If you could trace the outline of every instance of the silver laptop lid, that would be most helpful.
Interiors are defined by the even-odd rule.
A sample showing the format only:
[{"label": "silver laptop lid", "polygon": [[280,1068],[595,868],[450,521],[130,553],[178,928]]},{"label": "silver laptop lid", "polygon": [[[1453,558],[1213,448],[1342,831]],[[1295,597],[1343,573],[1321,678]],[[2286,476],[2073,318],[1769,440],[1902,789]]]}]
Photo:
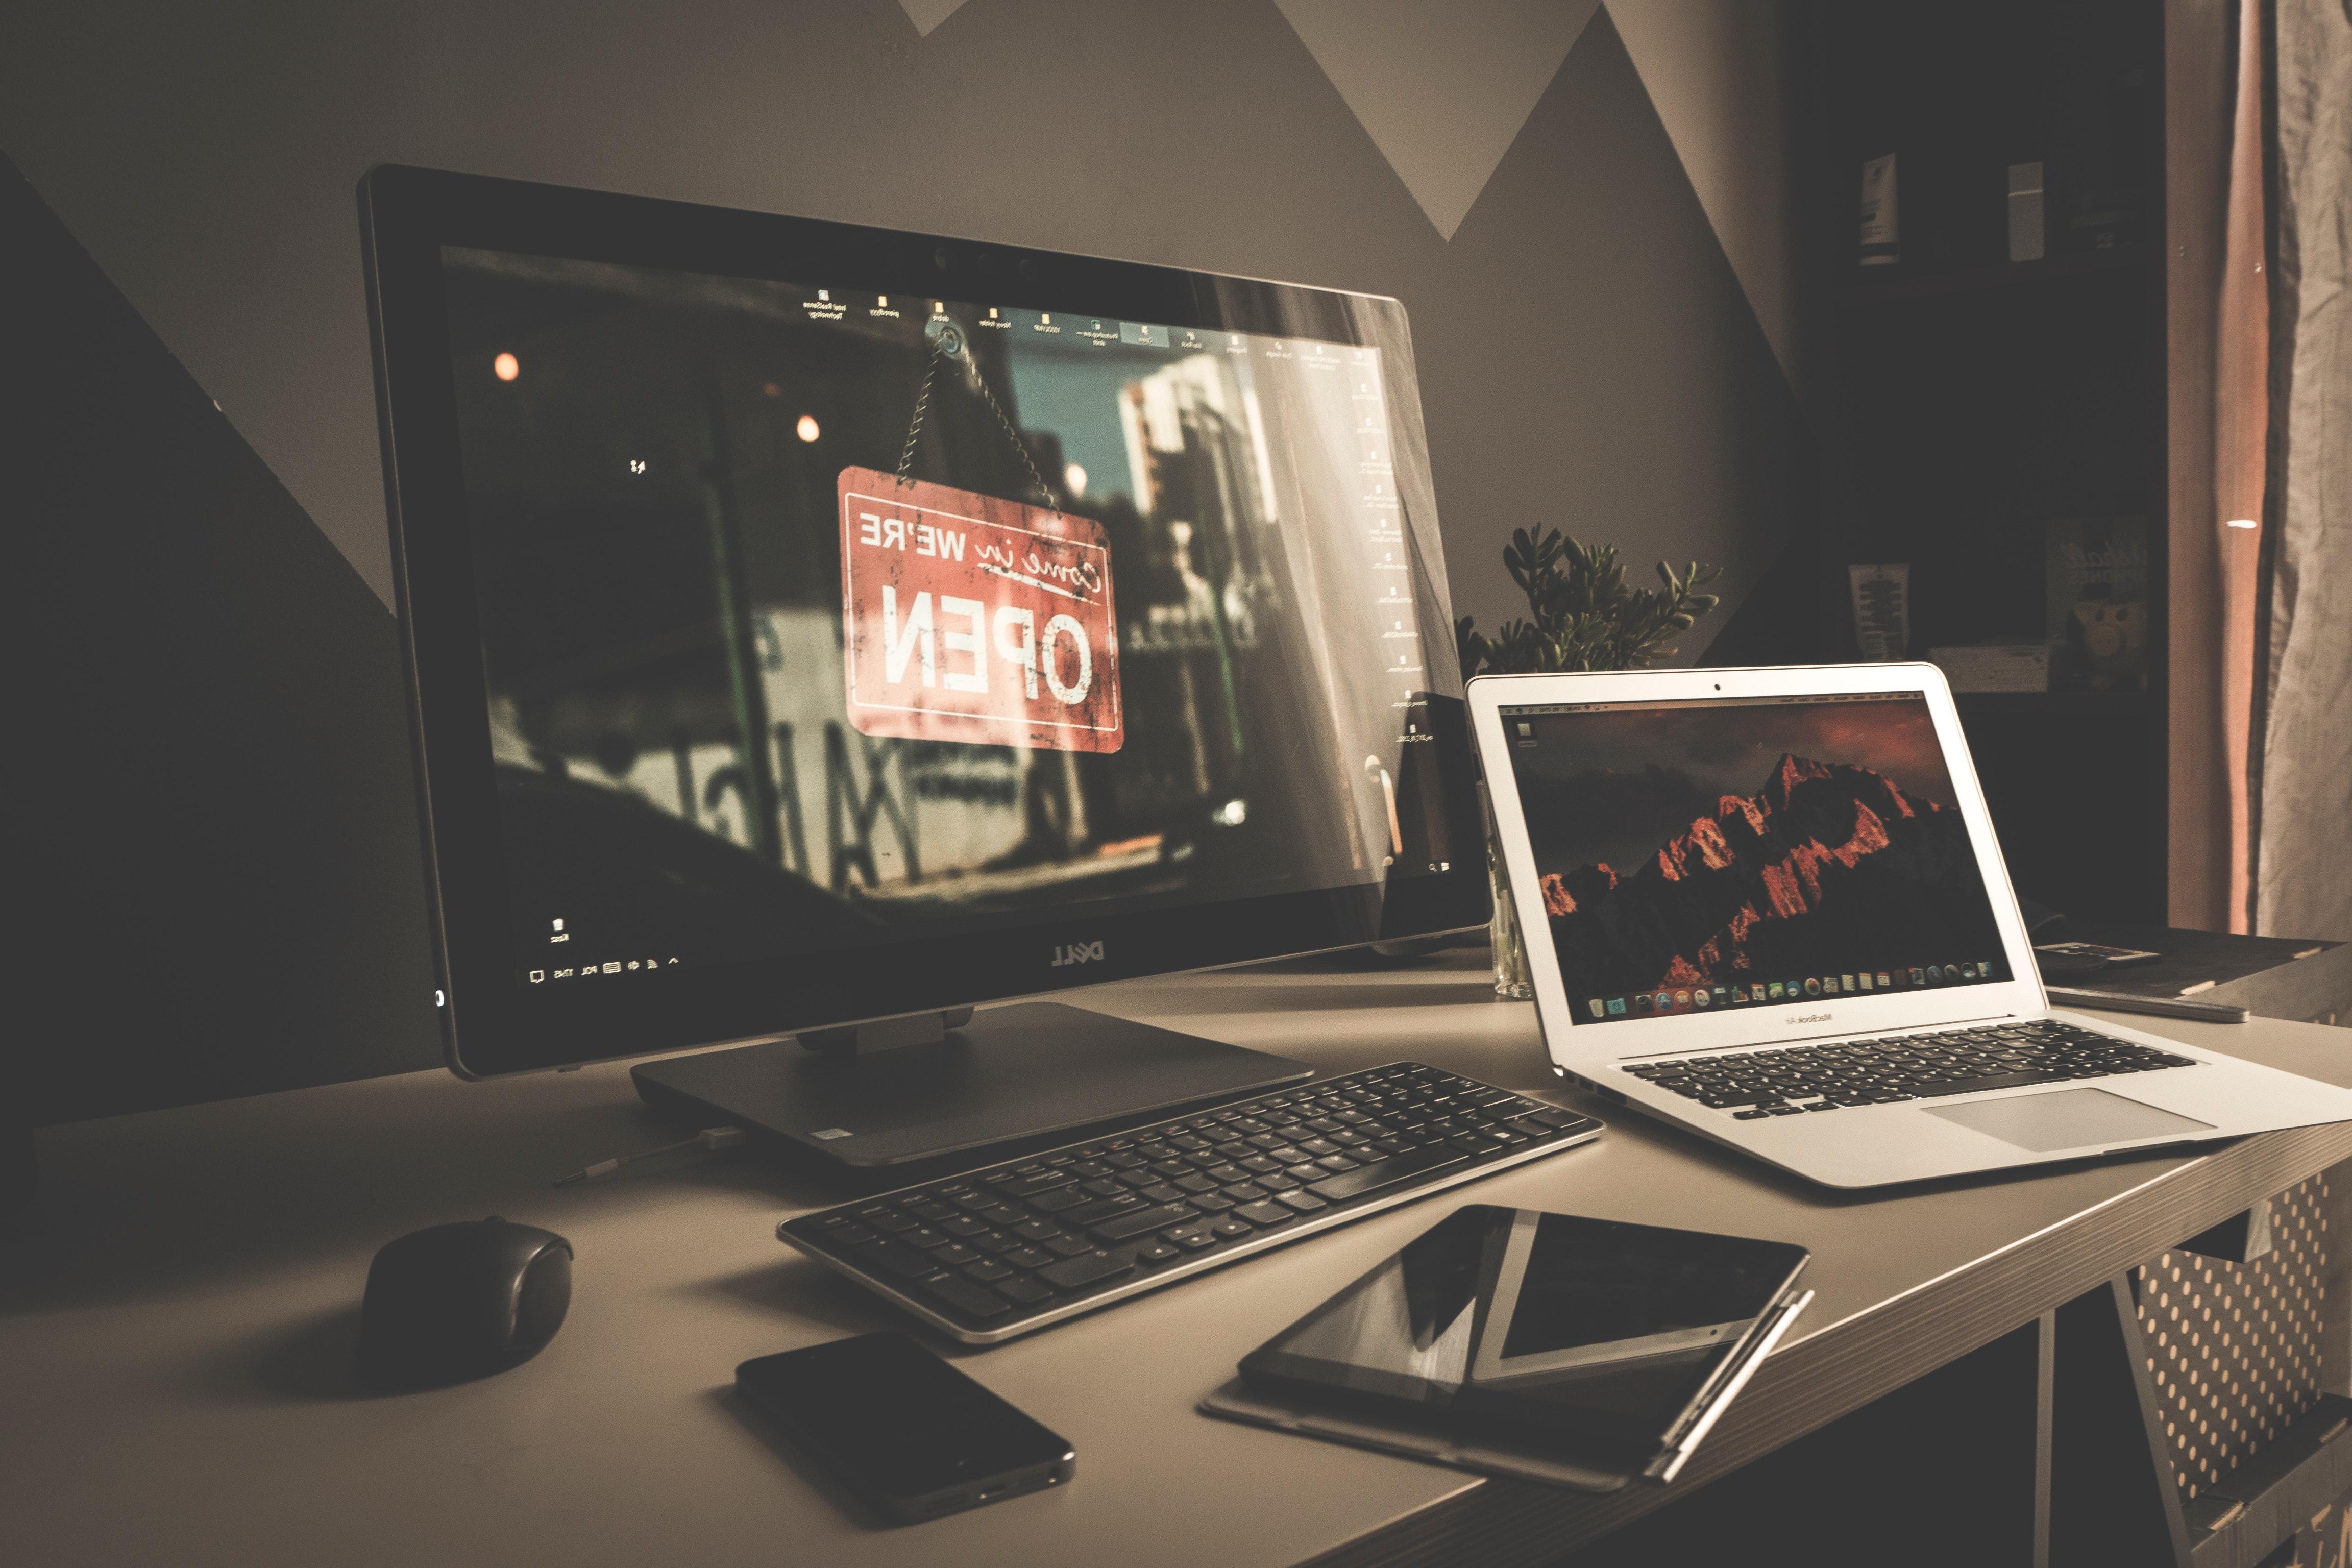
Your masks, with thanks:
[{"label": "silver laptop lid", "polygon": [[1843,1034],[2036,1011],[2042,1003],[2026,941],[1941,678],[1925,666],[1872,666],[1827,669],[1508,678],[1475,686],[1472,711],[1495,800],[1555,1061]]}]

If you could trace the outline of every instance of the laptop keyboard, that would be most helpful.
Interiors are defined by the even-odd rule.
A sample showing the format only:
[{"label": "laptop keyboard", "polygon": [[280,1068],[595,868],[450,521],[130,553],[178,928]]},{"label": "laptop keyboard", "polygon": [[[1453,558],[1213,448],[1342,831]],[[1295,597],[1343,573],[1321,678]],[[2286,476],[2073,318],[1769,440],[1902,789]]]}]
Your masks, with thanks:
[{"label": "laptop keyboard", "polygon": [[2195,1060],[2055,1020],[2036,1019],[1985,1027],[1744,1053],[1714,1054],[1622,1066],[1622,1070],[1659,1088],[1746,1121],[2000,1089],[2035,1084],[2194,1066]]},{"label": "laptop keyboard", "polygon": [[1400,1063],[1314,1082],[1294,1089],[803,1216],[778,1226],[780,1238],[815,1255],[970,1342],[991,1342],[1054,1321],[1112,1295],[1134,1293],[1523,1160],[1591,1140],[1601,1124],[1571,1111],[1419,1064]]}]

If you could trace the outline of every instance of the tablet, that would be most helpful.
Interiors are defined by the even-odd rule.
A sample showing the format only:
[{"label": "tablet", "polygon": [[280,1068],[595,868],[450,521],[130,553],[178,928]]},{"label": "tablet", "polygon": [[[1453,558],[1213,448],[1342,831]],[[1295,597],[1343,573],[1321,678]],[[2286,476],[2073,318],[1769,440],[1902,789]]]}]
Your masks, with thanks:
[{"label": "tablet", "polygon": [[1360,1416],[1549,1452],[1607,1470],[1636,1472],[1688,1440],[1733,1379],[1750,1368],[1759,1334],[1787,1321],[1781,1310],[1809,1259],[1805,1248],[1782,1243],[1489,1205],[1470,1205],[1448,1216],[1376,1269],[1244,1358],[1239,1371],[1250,1389]]}]

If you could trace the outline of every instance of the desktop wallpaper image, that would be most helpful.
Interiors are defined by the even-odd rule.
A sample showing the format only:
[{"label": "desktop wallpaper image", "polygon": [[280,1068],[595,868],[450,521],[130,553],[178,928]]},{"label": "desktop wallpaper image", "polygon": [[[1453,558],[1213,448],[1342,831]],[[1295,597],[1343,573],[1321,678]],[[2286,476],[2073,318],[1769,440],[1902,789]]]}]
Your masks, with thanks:
[{"label": "desktop wallpaper image", "polygon": [[1591,1001],[1780,982],[1795,984],[1883,971],[1896,987],[1919,984],[2007,978],[2001,943],[1927,708],[1916,695],[1853,701],[1714,703],[1506,717],[1516,774],[1559,965],[1575,1016],[1589,1023]]}]

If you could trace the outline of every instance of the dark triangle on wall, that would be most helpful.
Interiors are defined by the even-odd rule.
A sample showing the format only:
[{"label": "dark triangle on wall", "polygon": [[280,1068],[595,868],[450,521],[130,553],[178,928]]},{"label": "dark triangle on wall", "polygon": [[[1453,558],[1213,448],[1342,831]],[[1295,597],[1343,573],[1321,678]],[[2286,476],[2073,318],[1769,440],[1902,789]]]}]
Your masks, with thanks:
[{"label": "dark triangle on wall", "polygon": [[40,1124],[426,1068],[438,1062],[423,879],[394,624],[381,604],[12,164],[0,158],[0,336],[16,411],[5,422],[0,512],[7,521],[17,672],[7,862],[21,945],[10,1035],[21,1058],[0,1094],[24,1097]]}]

